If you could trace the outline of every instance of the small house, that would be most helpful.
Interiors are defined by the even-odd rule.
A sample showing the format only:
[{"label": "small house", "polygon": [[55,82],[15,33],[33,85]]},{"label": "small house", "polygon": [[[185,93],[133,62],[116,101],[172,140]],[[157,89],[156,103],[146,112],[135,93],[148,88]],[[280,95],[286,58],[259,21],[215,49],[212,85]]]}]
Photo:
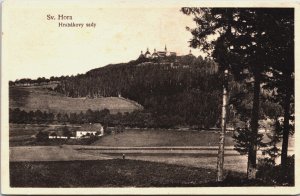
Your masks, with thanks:
[{"label": "small house", "polygon": [[80,127],[76,132],[76,133],[75,137],[78,138],[93,136],[103,136],[104,134],[104,130],[103,126],[99,123],[94,123],[96,124],[89,123],[91,124],[85,124]]}]

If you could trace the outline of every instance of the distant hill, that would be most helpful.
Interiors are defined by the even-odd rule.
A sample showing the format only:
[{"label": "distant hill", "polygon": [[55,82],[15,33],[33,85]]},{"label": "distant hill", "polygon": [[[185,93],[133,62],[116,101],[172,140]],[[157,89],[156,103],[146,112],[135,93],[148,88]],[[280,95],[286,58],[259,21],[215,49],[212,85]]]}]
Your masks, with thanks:
[{"label": "distant hill", "polygon": [[[196,57],[192,55],[183,56],[158,58],[154,59],[140,58],[126,63],[112,64],[91,70],[84,74],[80,74],[73,76],[52,77],[48,79],[44,78],[38,78],[37,80],[25,79],[10,81],[11,96],[10,105],[11,108],[19,107],[20,109],[31,110],[36,109],[53,112],[76,112],[85,111],[88,109],[94,110],[109,109],[111,113],[122,112],[130,112],[144,107],[143,113],[138,116],[134,116],[131,121],[147,122],[144,124],[149,124],[168,127],[178,125],[194,125],[200,128],[208,128],[217,126],[219,123],[221,107],[221,99],[222,79],[218,71],[218,65],[212,60],[208,58]],[[46,87],[53,90],[38,89],[35,85],[48,84],[56,84],[51,87]],[[150,114],[151,118],[147,118]]]},{"label": "distant hill", "polygon": [[109,109],[111,113],[126,112],[131,112],[135,110],[143,109],[143,107],[137,103],[133,101],[122,98],[116,97],[106,97],[90,99],[91,98],[74,98],[68,97],[62,94],[49,90],[43,86],[19,87],[10,87],[9,92],[9,105],[10,109],[19,108],[22,110],[29,111],[35,111],[37,110],[55,113],[75,113],[85,112],[89,109],[94,110],[98,110]]},{"label": "distant hill", "polygon": [[155,121],[159,124],[166,123],[180,125],[194,125],[205,128],[216,126],[219,120],[221,107],[221,98],[222,80],[218,72],[218,66],[212,59],[203,59],[201,56],[197,57],[187,55],[185,56],[171,57],[152,59],[139,58],[128,63],[112,64],[106,66],[91,70],[84,74],[68,77],[62,80],[55,90],[56,91],[69,97],[79,98],[82,97],[90,97],[94,98],[103,97],[114,97],[121,96],[137,102],[142,105],[147,113],[151,113],[156,119]]}]

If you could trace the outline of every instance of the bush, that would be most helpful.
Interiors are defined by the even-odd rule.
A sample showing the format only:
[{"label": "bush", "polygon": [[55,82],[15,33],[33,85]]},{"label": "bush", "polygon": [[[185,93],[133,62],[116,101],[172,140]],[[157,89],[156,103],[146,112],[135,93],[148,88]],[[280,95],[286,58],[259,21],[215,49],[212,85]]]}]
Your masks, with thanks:
[{"label": "bush", "polygon": [[275,163],[272,159],[268,158],[266,158],[259,160],[258,166],[257,177],[266,183],[270,183],[274,185],[294,186],[294,171],[295,173],[294,167],[294,163],[295,159],[294,154],[293,156],[289,156],[287,162],[287,167],[285,171],[283,170],[281,165],[275,165]]},{"label": "bush", "polygon": [[39,141],[44,142],[42,141],[46,141],[50,138],[48,138],[48,133],[47,132],[39,131],[39,132],[36,136],[36,140]]},{"label": "bush", "polygon": [[67,126],[64,126],[63,129],[63,136],[67,137],[69,140],[72,135],[72,132],[69,130]]}]

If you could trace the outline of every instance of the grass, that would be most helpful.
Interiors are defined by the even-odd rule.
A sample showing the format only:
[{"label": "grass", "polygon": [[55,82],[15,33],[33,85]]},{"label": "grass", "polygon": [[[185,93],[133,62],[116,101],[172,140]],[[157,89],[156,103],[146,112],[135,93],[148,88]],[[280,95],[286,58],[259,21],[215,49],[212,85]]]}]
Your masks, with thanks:
[{"label": "grass", "polygon": [[[219,138],[219,133],[210,131],[182,131],[174,130],[152,129],[128,129],[123,132],[107,135],[100,139],[91,145],[106,146],[133,147],[139,147],[141,146],[145,147],[149,146],[153,147],[160,146],[218,146]],[[226,146],[231,146],[235,143],[232,138],[232,133],[226,133]]]},{"label": "grass", "polygon": [[[127,129],[123,132],[107,135],[101,138],[97,141],[92,144],[97,146],[126,147],[138,147],[142,146],[145,147],[149,146],[153,147],[160,146],[217,146],[219,139],[219,133],[210,131],[180,131],[176,130],[152,129]],[[40,131],[58,131],[62,129],[63,125],[49,125],[27,124],[14,124],[10,123],[9,128],[10,146],[15,146],[34,145],[35,135]],[[226,133],[226,145],[228,146],[233,145],[232,133]],[[68,127],[70,131],[76,131],[79,126],[73,125],[69,125]],[[53,142],[48,145],[61,144],[61,143]]]},{"label": "grass", "polygon": [[[154,157],[159,157],[163,158],[170,157],[182,157],[184,156],[186,158],[203,158],[212,157],[216,157],[216,154],[198,154],[194,153],[186,154],[172,153],[150,153],[144,154],[143,152],[140,152],[136,153],[131,153],[125,154],[126,156],[135,157],[145,156]],[[123,157],[121,156],[125,153],[100,153],[102,154],[111,156],[116,157]],[[235,156],[237,155],[228,154],[230,155],[225,155],[228,156]]]},{"label": "grass", "polygon": [[233,187],[266,186],[274,187],[273,182],[265,182],[259,179],[251,180],[246,180],[246,175],[236,172],[225,173],[226,176],[223,182],[215,182],[216,170],[173,165],[136,160],[131,160],[114,159],[110,160],[90,161],[68,161],[46,162],[10,162],[10,187],[47,187],[51,188],[66,187]]},{"label": "grass", "polygon": [[166,187],[189,186],[200,186],[214,180],[216,172],[213,170],[165,164],[163,163],[156,163],[144,161],[115,159],[111,160],[89,161],[72,161],[50,162],[10,162],[10,183],[11,187]]},{"label": "grass", "polygon": [[18,146],[31,145],[35,140],[34,136],[40,131],[44,130],[48,128],[48,126],[42,125],[35,125],[17,124],[11,124],[10,122],[9,127],[9,145],[12,146]]},{"label": "grass", "polygon": [[42,131],[50,128],[49,127],[48,125],[28,124],[16,124],[10,123],[9,126],[9,134],[10,138],[21,136],[25,136],[27,135],[31,136],[34,135],[40,131]]},{"label": "grass", "polygon": [[63,95],[58,93],[39,86],[32,87],[9,87],[9,107],[13,109],[18,108],[22,109],[26,111],[34,111],[38,110],[56,113],[66,113],[77,112],[75,113],[85,112],[89,109],[96,110],[102,110],[106,108],[110,110],[111,113],[116,113],[120,112],[122,113],[127,112],[131,112],[138,109],[142,109],[142,106],[133,101],[122,98],[114,97],[107,97],[91,99],[87,98],[75,98],[67,97]]}]

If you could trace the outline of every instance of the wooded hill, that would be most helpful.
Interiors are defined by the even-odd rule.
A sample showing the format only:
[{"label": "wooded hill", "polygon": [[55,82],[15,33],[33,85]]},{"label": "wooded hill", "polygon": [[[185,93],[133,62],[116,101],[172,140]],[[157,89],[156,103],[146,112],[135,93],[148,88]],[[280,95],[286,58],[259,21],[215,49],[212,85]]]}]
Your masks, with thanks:
[{"label": "wooded hill", "polygon": [[157,59],[149,59],[141,58],[127,63],[113,64],[92,70],[85,74],[69,77],[61,81],[55,90],[68,96],[73,97],[91,97],[89,98],[116,96],[120,96],[137,102],[145,108],[145,112],[150,112],[158,121],[170,121],[177,125],[196,125],[207,128],[214,126],[218,123],[220,113],[221,83],[222,82],[217,71],[217,66],[211,59],[204,59],[200,56],[197,58],[191,55],[176,57],[168,57]]}]

